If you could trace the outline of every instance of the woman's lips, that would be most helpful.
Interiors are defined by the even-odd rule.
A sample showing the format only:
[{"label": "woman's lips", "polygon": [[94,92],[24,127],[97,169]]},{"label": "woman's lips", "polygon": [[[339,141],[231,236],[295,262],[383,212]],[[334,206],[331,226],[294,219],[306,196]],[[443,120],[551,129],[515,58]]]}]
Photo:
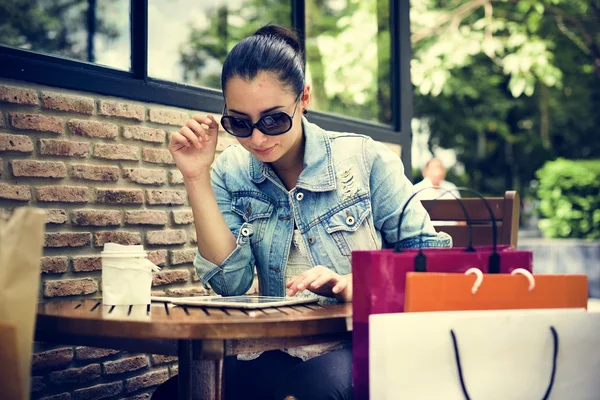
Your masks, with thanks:
[{"label": "woman's lips", "polygon": [[256,149],[255,147],[254,151],[259,155],[263,156],[267,155],[272,151],[275,146],[271,146],[271,147],[264,149]]}]

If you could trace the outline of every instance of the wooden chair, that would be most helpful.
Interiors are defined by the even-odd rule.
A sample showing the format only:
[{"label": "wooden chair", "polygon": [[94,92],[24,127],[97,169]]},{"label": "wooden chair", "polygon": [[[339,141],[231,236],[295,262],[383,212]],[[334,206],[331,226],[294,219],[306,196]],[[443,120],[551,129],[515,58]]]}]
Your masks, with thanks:
[{"label": "wooden chair", "polygon": [[[422,200],[422,204],[429,212],[430,217],[437,230],[447,232],[453,239],[453,245],[457,247],[467,246],[468,240],[468,230],[464,213],[457,200],[451,199],[441,200]],[[497,244],[510,245],[517,247],[520,210],[519,194],[515,191],[506,191],[504,197],[494,197],[486,198],[493,212],[497,227]],[[492,220],[489,212],[483,201],[478,198],[461,198],[469,216],[472,226],[472,245],[489,245],[493,244],[492,227]],[[453,221],[459,223],[455,225],[436,225],[436,221]]]},{"label": "wooden chair", "polygon": [[2,399],[11,400],[20,400],[25,399],[22,386],[20,373],[19,358],[17,348],[17,330],[14,324],[4,321],[0,321],[0,391]]}]

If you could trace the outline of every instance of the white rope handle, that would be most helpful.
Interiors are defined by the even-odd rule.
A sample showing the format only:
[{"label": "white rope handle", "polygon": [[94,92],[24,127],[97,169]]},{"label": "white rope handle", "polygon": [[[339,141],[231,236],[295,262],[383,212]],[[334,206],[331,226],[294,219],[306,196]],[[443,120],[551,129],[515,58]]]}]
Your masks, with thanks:
[{"label": "white rope handle", "polygon": [[475,295],[483,281],[483,274],[481,270],[477,268],[469,268],[465,273],[465,275],[469,275],[474,274],[476,275],[476,279],[473,286],[471,292]]},{"label": "white rope handle", "polygon": [[523,275],[527,278],[529,282],[529,286],[528,291],[532,291],[535,287],[535,279],[531,272],[525,269],[521,268],[516,268],[518,269],[514,269],[511,273],[511,275],[515,275],[519,274]]}]

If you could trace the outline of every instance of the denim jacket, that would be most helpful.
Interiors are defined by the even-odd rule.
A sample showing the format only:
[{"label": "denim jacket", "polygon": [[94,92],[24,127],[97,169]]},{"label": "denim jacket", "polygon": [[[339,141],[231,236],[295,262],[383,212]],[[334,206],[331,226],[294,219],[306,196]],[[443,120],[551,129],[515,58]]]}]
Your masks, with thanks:
[{"label": "denim jacket", "polygon": [[413,186],[405,176],[403,166],[398,156],[383,144],[359,134],[329,132],[303,119],[305,142],[304,168],[297,181],[296,187],[288,191],[270,166],[259,161],[239,145],[229,146],[218,158],[213,169],[211,179],[217,202],[225,220],[236,239],[237,246],[219,266],[206,260],[197,252],[194,264],[203,285],[209,284],[216,293],[227,296],[244,294],[251,287],[256,265],[260,294],[271,296],[285,296],[285,269],[292,239],[295,222],[308,249],[311,264],[325,266],[342,275],[351,273],[351,251],[356,250],[373,250],[392,247],[399,241],[402,247],[451,247],[452,241],[449,235],[435,231],[426,211],[418,200],[411,201],[403,217],[399,238],[398,227],[401,210],[407,200],[413,193]]}]

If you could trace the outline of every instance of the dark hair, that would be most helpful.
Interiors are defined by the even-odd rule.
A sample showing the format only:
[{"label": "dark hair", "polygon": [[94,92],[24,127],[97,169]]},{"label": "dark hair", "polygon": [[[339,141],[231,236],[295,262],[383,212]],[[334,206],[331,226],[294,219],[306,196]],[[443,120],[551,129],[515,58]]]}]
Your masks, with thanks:
[{"label": "dark hair", "polygon": [[224,92],[228,80],[233,77],[240,77],[246,80],[251,80],[257,76],[259,72],[270,72],[276,74],[283,85],[288,86],[296,95],[304,90],[304,55],[297,36],[293,31],[278,25],[266,25],[258,30],[251,36],[244,39],[234,46],[224,62],[221,79],[221,85]]}]

